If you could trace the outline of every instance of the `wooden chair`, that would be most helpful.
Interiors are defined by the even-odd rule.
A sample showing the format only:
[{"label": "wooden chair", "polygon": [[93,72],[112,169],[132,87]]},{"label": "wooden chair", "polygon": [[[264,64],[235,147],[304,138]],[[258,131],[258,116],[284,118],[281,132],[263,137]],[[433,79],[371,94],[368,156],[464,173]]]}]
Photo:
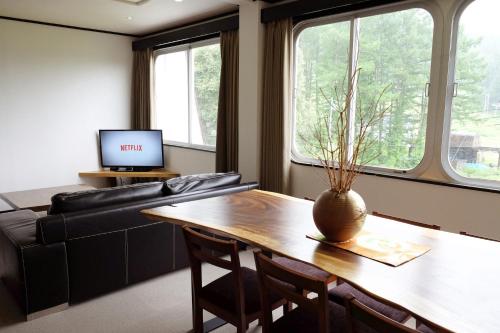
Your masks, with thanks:
[{"label": "wooden chair", "polygon": [[388,215],[375,211],[374,210],[371,214],[375,216],[389,219],[408,224],[421,227],[426,228],[437,230],[441,230],[441,227],[438,225],[431,225],[419,222],[417,222],[406,219],[395,217]]},{"label": "wooden chair", "polygon": [[[329,284],[338,279],[336,276],[325,271],[308,264],[295,260],[284,257],[274,257],[273,261],[282,266],[292,271],[296,271],[306,275],[313,278],[320,280],[325,280]],[[292,302],[288,301],[286,305],[286,311],[288,312],[292,310],[293,306]],[[311,292],[306,289],[302,289],[302,293],[305,297]]]},{"label": "wooden chair", "polygon": [[308,264],[295,260],[284,257],[273,257],[273,261],[274,261],[280,265],[285,267],[293,271],[297,271],[302,273],[308,276],[313,277],[317,279],[326,280],[328,284],[336,280],[337,278],[336,276],[325,271]]},{"label": "wooden chair", "polygon": [[[260,251],[255,251],[254,254],[260,286],[260,294],[263,313],[263,333],[274,333],[315,332],[326,333],[331,331],[345,332],[345,308],[328,300],[327,287],[327,279],[316,278],[291,270],[269,258]],[[299,306],[273,322],[272,311],[272,301],[271,294],[276,293]],[[303,295],[303,289],[317,294],[317,298],[311,299]]]},{"label": "wooden chair", "polygon": [[416,329],[411,328],[389,318],[367,306],[358,300],[351,294],[348,294],[345,299],[345,304],[347,319],[348,320],[346,333],[360,333],[365,331],[367,326],[371,329],[373,333],[435,333],[448,333],[449,331],[429,322],[422,323],[423,319],[418,320],[421,322]]},{"label": "wooden chair", "polygon": [[496,242],[500,242],[500,240],[492,239],[493,238],[488,238],[484,237],[471,234],[468,233],[464,231],[460,231],[461,236],[462,235],[480,239],[492,241]]},{"label": "wooden chair", "polygon": [[[237,333],[244,333],[252,321],[261,318],[262,314],[260,303],[258,280],[257,274],[254,270],[240,266],[237,241],[231,240],[222,240],[204,235],[184,226],[183,231],[187,246],[191,270],[192,284],[193,322],[194,332],[203,333],[203,310],[209,311],[218,317],[237,327]],[[230,271],[230,272],[202,287],[202,269],[201,264],[205,262]],[[270,307],[273,309],[285,304],[285,300],[275,293],[271,293],[269,297],[271,303]],[[229,261],[219,257],[213,253],[229,255]]]}]

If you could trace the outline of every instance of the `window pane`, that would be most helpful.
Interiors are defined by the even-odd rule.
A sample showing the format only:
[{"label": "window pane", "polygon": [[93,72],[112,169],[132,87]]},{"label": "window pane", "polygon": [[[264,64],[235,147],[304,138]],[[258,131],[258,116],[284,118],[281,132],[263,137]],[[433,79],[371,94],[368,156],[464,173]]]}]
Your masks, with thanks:
[{"label": "window pane", "polygon": [[219,90],[221,62],[220,47],[219,43],[213,45],[205,46],[192,49],[191,58],[192,56],[194,90],[192,104],[192,108],[191,127],[192,143],[197,144],[215,146],[216,142],[217,117]]},{"label": "window pane", "polygon": [[349,65],[348,59],[350,35],[350,22],[339,22],[304,29],[298,37],[295,50],[296,55],[295,68],[295,140],[294,144],[296,152],[305,157],[318,158],[319,152],[318,146],[313,144],[319,122],[326,121],[329,126],[321,126],[325,131],[327,127],[330,131],[334,131],[337,116],[330,104],[335,98],[334,87],[340,89],[346,86],[348,80],[347,76]]},{"label": "window pane", "polygon": [[188,143],[189,137],[188,121],[189,117],[188,112],[189,108],[188,101],[188,78],[187,51],[180,51],[161,55],[156,58],[155,67],[155,106],[157,128],[163,130],[163,136],[165,140]]},{"label": "window pane", "polygon": [[431,15],[423,9],[412,9],[368,17],[359,19],[359,49],[358,68],[362,68],[359,79],[357,100],[358,110],[356,117],[358,125],[361,118],[367,119],[373,111],[369,108],[387,86],[387,89],[380,101],[377,112],[387,108],[384,117],[368,134],[367,149],[362,160],[368,165],[393,169],[413,169],[423,160],[425,146],[427,111],[426,83],[430,81],[430,71],[433,31],[433,21]]},{"label": "window pane", "polygon": [[459,175],[471,178],[490,180],[500,180],[500,73],[500,23],[497,17],[500,6],[499,0],[477,0],[470,4],[463,13],[460,19],[458,35],[455,73],[456,93],[452,103],[451,124],[449,147],[449,160],[452,167]]}]

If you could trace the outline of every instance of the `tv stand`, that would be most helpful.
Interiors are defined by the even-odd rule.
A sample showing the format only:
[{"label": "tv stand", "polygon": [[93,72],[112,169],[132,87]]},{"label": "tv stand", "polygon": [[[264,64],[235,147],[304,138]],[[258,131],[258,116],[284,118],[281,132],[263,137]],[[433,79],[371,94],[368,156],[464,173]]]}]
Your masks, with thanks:
[{"label": "tv stand", "polygon": [[119,172],[150,172],[154,169],[153,168],[147,167],[112,167],[111,166],[110,171]]},{"label": "tv stand", "polygon": [[128,171],[120,170],[117,171],[100,169],[102,170],[83,172],[79,172],[79,177],[102,178],[109,178],[114,179],[116,185],[122,185],[126,182],[122,178],[131,178],[132,182],[134,178],[140,178],[144,181],[148,181],[148,179],[163,180],[174,178],[181,175],[178,173],[172,172],[165,169],[155,169],[148,171],[140,171],[132,170]]}]

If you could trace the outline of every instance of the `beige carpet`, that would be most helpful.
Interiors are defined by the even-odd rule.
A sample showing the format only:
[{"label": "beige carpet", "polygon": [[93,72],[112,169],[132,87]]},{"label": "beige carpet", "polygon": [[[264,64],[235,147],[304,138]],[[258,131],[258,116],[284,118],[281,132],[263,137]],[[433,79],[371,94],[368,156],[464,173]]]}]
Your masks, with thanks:
[{"label": "beige carpet", "polygon": [[[191,318],[190,273],[189,268],[163,276],[80,304],[70,306],[67,310],[28,322],[23,321],[17,306],[5,289],[0,283],[0,333],[11,333],[35,332],[39,333],[100,332],[106,333],[121,332],[163,332],[174,333],[189,332],[192,327]],[[204,266],[204,280],[211,281],[225,272],[211,266]],[[242,265],[249,267],[254,267],[252,251],[247,251],[240,254]],[[234,327],[228,324],[213,332],[219,333],[236,331]],[[254,322],[248,332],[253,333],[262,331]],[[209,314],[205,313],[205,320],[213,317]]]}]

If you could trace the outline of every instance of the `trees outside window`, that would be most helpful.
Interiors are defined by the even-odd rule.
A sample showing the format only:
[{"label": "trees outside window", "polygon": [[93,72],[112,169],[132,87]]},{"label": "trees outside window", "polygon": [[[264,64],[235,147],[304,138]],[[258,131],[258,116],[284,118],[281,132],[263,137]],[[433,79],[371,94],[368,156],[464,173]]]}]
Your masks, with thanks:
[{"label": "trees outside window", "polygon": [[500,9],[500,3],[495,0],[476,0],[466,7],[459,19],[456,48],[456,56],[450,125],[450,132],[448,148],[448,162],[452,169],[461,177],[484,180],[500,181],[500,23],[495,15]]},{"label": "trees outside window", "polygon": [[217,117],[221,63],[220,46],[218,39],[196,44],[192,44],[159,50],[156,54],[154,69],[155,76],[154,91],[154,100],[156,119],[156,127],[163,130],[163,136],[168,143],[185,145],[214,147],[216,142]]},{"label": "trees outside window", "polygon": [[361,69],[357,85],[356,106],[352,106],[351,120],[354,131],[360,117],[356,117],[355,110],[362,111],[386,89],[378,107],[388,110],[376,128],[370,132],[368,141],[374,142],[365,155],[367,166],[408,170],[416,167],[422,160],[425,148],[427,109],[427,95],[431,61],[433,30],[433,20],[429,13],[422,9],[416,8],[395,12],[358,18],[351,18],[345,21],[308,26],[299,33],[296,43],[295,84],[295,154],[303,158],[316,158],[313,152],[308,151],[305,143],[312,135],[311,130],[318,114],[328,112],[329,105],[326,101],[335,95],[333,88],[345,86],[350,68],[356,66]]}]

